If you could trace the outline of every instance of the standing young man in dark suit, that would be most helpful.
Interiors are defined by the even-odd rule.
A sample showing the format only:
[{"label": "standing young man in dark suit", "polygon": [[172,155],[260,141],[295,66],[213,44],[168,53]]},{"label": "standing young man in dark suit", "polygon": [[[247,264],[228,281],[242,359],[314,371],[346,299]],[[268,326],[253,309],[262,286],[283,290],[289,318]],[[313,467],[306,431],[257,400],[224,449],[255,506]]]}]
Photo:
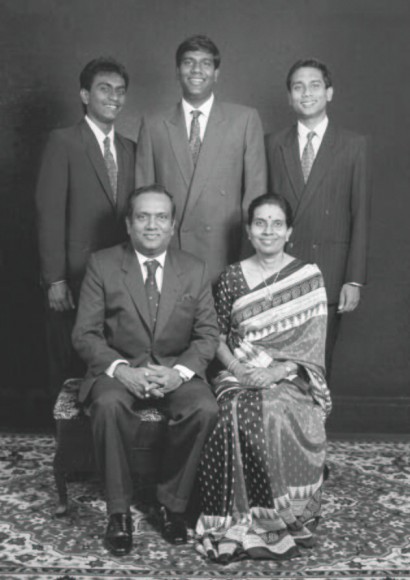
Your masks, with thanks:
[{"label": "standing young man in dark suit", "polygon": [[289,102],[297,117],[297,124],[277,134],[267,136],[267,147],[269,189],[287,197],[294,212],[293,232],[288,245],[288,251],[300,259],[318,264],[322,271],[328,296],[329,310],[327,348],[327,365],[329,370],[332,352],[336,338],[340,314],[353,311],[359,304],[361,288],[366,280],[366,262],[369,209],[369,198],[366,159],[366,140],[363,136],[338,128],[327,116],[327,106],[333,97],[333,87],[330,73],[326,65],[314,59],[297,61],[291,68],[287,77]]},{"label": "standing young man in dark suit", "polygon": [[178,48],[176,54],[177,77],[182,90],[182,101],[166,113],[143,121],[138,142],[136,178],[137,187],[154,182],[163,184],[174,197],[177,210],[177,228],[173,244],[194,254],[207,262],[213,281],[226,265],[240,259],[244,217],[252,199],[266,191],[266,163],[261,121],[256,110],[245,106],[221,102],[214,96],[214,90],[220,74],[220,53],[214,43],[206,36],[193,36],[184,41]]},{"label": "standing young man in dark suit", "polygon": [[175,227],[175,207],[172,198],[162,186],[153,185],[137,189],[130,197],[126,220],[130,243],[103,250],[92,255],[82,286],[76,323],[73,334],[74,346],[88,366],[87,376],[80,389],[80,400],[89,406],[97,463],[104,480],[109,519],[105,539],[105,546],[116,555],[128,554],[132,545],[132,523],[129,509],[133,490],[130,466],[130,454],[138,425],[136,410],[146,399],[161,406],[168,419],[168,428],[161,459],[161,479],[156,491],[161,510],[163,536],[172,543],[185,543],[187,538],[183,515],[191,493],[202,448],[217,419],[218,407],[210,388],[205,382],[205,372],[216,351],[219,333],[206,264],[190,254],[169,247]]},{"label": "standing young man in dark suit", "polygon": [[121,64],[110,58],[97,58],[86,65],[80,75],[80,94],[85,116],[79,124],[63,129],[54,130],[50,136],[44,152],[37,185],[36,198],[41,275],[46,292],[47,325],[50,373],[50,382],[54,392],[59,389],[63,380],[70,376],[75,376],[81,371],[71,345],[71,335],[80,286],[90,252],[116,244],[126,239],[124,216],[126,200],[134,185],[135,157],[135,144],[114,131],[114,121],[124,105],[129,80],[127,72]]}]

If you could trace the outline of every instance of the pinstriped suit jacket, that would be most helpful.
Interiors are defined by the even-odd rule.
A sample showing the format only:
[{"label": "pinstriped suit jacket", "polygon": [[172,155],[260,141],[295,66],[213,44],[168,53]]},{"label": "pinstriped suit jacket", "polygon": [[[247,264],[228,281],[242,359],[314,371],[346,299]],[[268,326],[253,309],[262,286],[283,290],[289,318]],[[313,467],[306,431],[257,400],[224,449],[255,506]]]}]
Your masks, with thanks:
[{"label": "pinstriped suit jacket", "polygon": [[366,137],[336,127],[330,121],[306,184],[302,174],[296,125],[281,132],[267,137],[267,153],[270,190],[282,195],[289,201],[294,213],[294,229],[287,248],[291,254],[303,260],[316,263],[322,271],[330,305],[338,302],[341,286],[347,282],[366,283],[366,273],[367,236],[369,215],[369,193],[366,156]]},{"label": "pinstriped suit jacket", "polygon": [[214,100],[195,171],[188,143],[187,130],[181,103],[166,113],[144,119],[138,140],[136,174],[137,187],[155,182],[163,184],[174,197],[176,205],[177,231],[172,243],[206,261],[208,265],[211,279],[215,280],[226,265],[239,259],[243,250],[242,225],[248,207],[253,198],[266,192],[266,164],[262,124],[256,110],[248,107]]}]

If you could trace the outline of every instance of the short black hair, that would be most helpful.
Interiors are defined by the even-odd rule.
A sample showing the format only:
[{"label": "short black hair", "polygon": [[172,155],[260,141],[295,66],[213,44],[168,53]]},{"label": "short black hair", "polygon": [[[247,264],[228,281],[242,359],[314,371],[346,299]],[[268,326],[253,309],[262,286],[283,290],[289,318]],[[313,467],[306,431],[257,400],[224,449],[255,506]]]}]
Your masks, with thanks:
[{"label": "short black hair", "polygon": [[220,65],[221,59],[220,53],[217,47],[210,38],[205,35],[195,35],[188,38],[181,43],[178,47],[176,53],[176,64],[178,68],[182,61],[184,54],[187,52],[203,51],[212,55],[215,69],[218,69]]},{"label": "short black hair", "polygon": [[321,71],[326,88],[332,87],[332,76],[330,71],[326,65],[318,59],[312,58],[302,59],[295,62],[291,67],[287,75],[286,82],[287,90],[290,91],[291,87],[292,78],[294,73],[301,68],[315,68]]},{"label": "short black hair", "polygon": [[154,183],[154,184],[143,186],[140,187],[131,192],[127,200],[126,211],[126,217],[131,221],[133,213],[135,199],[139,196],[146,193],[150,193],[163,194],[167,196],[170,200],[171,204],[171,212],[172,220],[175,220],[176,211],[176,207],[175,202],[173,197],[162,185]]},{"label": "short black hair", "polygon": [[126,90],[128,88],[129,82],[129,76],[124,66],[113,58],[111,57],[99,57],[87,63],[81,72],[79,77],[80,83],[80,88],[90,91],[93,81],[97,74],[102,73],[115,73],[122,77],[124,81]]},{"label": "short black hair", "polygon": [[278,207],[282,210],[285,215],[287,229],[291,227],[293,223],[293,214],[292,209],[287,199],[280,195],[275,193],[266,193],[257,197],[250,203],[248,211],[248,225],[251,225],[254,217],[255,210],[259,207],[266,205],[273,205]]}]

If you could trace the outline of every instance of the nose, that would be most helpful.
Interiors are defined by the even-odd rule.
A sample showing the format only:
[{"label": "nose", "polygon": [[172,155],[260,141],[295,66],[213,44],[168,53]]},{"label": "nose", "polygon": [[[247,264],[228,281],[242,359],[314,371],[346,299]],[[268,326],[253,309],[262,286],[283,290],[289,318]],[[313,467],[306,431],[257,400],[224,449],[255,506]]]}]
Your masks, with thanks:
[{"label": "nose", "polygon": [[198,61],[194,61],[192,65],[192,72],[201,72],[202,68],[202,66],[200,62]]},{"label": "nose", "polygon": [[155,216],[149,216],[147,223],[147,228],[150,229],[155,229],[156,227],[156,220]]},{"label": "nose", "polygon": [[119,96],[115,90],[111,90],[109,94],[109,99],[114,102],[118,102],[119,100]]},{"label": "nose", "polygon": [[266,235],[271,235],[275,233],[275,226],[272,222],[271,224],[266,224],[265,228],[263,233]]}]

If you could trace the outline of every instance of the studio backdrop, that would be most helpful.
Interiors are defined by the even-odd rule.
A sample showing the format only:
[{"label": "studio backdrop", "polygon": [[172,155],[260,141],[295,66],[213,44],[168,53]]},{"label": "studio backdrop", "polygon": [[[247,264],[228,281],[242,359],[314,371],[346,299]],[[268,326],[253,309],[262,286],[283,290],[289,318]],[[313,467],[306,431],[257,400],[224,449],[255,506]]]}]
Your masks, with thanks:
[{"label": "studio backdrop", "polygon": [[42,294],[40,289],[33,199],[40,157],[49,130],[75,123],[81,116],[78,76],[84,65],[95,56],[111,55],[124,63],[131,77],[127,103],[116,125],[123,134],[136,140],[142,114],[171,106],[179,97],[174,58],[176,46],[187,36],[198,33],[208,34],[220,48],[222,60],[217,92],[222,99],[258,108],[266,133],[278,131],[294,121],[287,103],[285,80],[290,65],[299,58],[313,56],[325,61],[333,72],[335,95],[328,111],[335,123],[371,137],[372,179],[372,210],[367,283],[358,311],[344,317],[336,353],[331,390],[336,404],[328,429],[338,432],[408,432],[410,413],[410,162],[410,115],[409,110],[410,76],[410,2],[403,0],[0,0],[1,85],[0,100],[0,305],[1,369],[0,403],[2,420],[30,422],[45,408],[44,422],[47,418],[49,395],[47,380]]}]

